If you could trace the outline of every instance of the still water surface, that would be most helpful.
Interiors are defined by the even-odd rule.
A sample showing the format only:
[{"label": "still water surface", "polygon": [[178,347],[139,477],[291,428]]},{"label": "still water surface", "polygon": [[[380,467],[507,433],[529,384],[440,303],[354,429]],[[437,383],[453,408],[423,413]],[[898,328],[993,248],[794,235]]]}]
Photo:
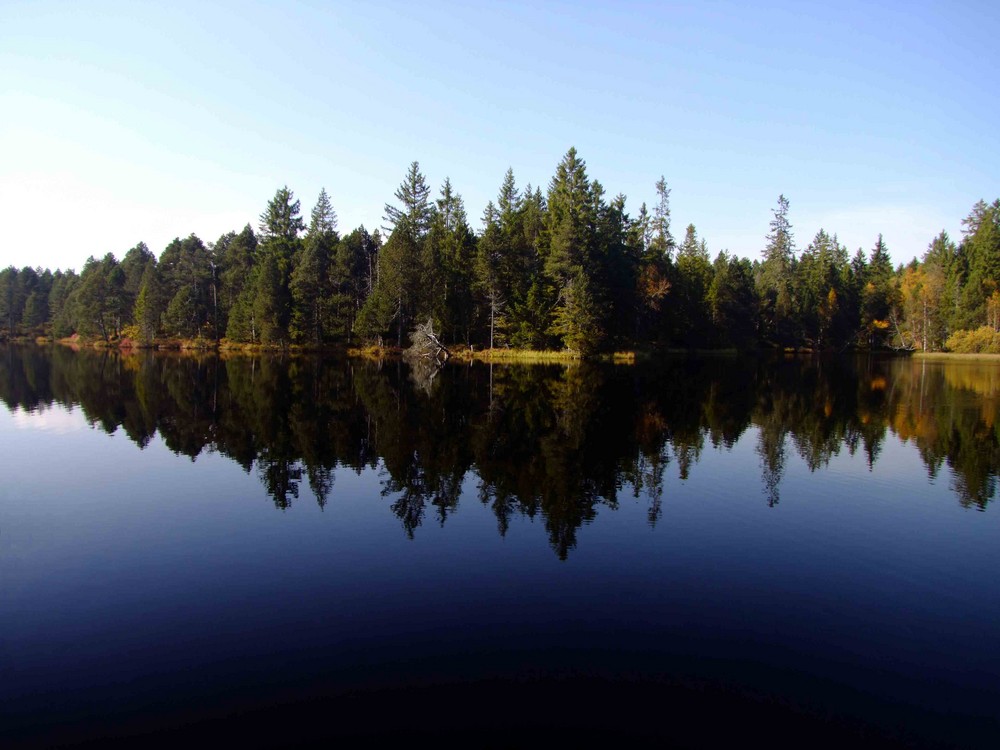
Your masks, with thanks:
[{"label": "still water surface", "polygon": [[432,737],[481,745],[615,737],[713,744],[735,736],[818,742],[995,747],[1000,734],[1000,518],[996,500],[1000,452],[1000,367],[890,359],[828,360],[683,359],[644,367],[448,367],[429,380],[399,363],[373,364],[316,358],[189,357],[14,347],[0,350],[0,462],[0,731],[9,745],[203,740],[209,734],[254,745],[283,744],[328,737]]}]

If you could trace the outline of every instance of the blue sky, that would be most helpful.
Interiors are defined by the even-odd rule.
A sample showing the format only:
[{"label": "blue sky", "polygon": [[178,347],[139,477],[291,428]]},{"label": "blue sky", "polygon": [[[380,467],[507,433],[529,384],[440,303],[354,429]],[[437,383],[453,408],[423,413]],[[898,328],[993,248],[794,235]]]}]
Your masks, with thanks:
[{"label": "blue sky", "polygon": [[88,255],[122,254],[142,239],[158,254],[173,237],[196,233],[206,242],[256,219],[278,187],[288,184],[308,214],[322,186],[331,196],[342,230],[377,227],[410,162],[416,159],[436,194],[446,175],[463,197],[474,228],[510,166],[519,183],[546,186],[564,152],[574,145],[609,195],[626,194],[630,213],[655,201],[654,182],[663,174],[670,187],[674,234],[693,222],[714,256],[719,249],[758,258],[779,193],[789,197],[796,242],[801,250],[822,226],[853,250],[870,248],[881,231],[896,262],[918,257],[941,228],[957,237],[973,202],[1000,197],[1000,99],[996,92],[1000,3],[697,3],[264,3],[0,2],[0,8],[0,264],[80,268]]}]

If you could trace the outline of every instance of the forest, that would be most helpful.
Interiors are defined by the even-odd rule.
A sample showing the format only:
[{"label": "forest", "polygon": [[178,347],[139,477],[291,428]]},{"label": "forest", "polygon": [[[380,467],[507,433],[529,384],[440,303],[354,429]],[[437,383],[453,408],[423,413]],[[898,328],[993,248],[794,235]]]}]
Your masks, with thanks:
[{"label": "forest", "polygon": [[428,320],[449,346],[571,351],[584,356],[605,351],[690,349],[907,350],[1000,353],[1000,200],[977,202],[963,221],[962,237],[955,242],[945,231],[930,240],[923,257],[894,268],[882,236],[853,254],[823,228],[800,251],[795,242],[788,198],[779,195],[759,261],[736,257],[724,250],[713,256],[692,223],[676,236],[671,223],[670,188],[662,177],[655,183],[656,201],[628,214],[625,195],[609,197],[601,183],[588,176],[585,162],[572,147],[559,163],[547,189],[518,185],[508,169],[495,200],[484,208],[480,230],[471,228],[462,198],[447,178],[435,199],[418,163],[413,161],[384,213],[385,226],[370,232],[363,226],[341,235],[331,197],[322,189],[306,222],[299,202],[287,185],[277,190],[260,216],[256,230],[249,224],[207,243],[194,234],[173,240],[157,257],[142,241],[118,259],[114,253],[88,259],[80,272],[11,266],[0,272],[0,339],[71,338],[134,346],[213,345],[320,348],[369,344],[404,347],[412,328]]}]

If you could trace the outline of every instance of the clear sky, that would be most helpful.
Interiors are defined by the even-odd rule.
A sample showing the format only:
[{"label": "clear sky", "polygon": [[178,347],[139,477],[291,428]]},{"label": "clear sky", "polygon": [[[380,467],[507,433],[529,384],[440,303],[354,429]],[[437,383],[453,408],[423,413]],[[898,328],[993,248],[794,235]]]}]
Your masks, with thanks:
[{"label": "clear sky", "polygon": [[80,268],[89,255],[123,254],[141,239],[158,255],[172,238],[195,233],[207,242],[256,221],[276,189],[287,183],[307,216],[322,186],[327,189],[344,230],[381,227],[383,208],[415,159],[436,193],[446,175],[464,198],[473,228],[511,166],[518,183],[546,186],[562,156],[574,145],[610,196],[624,192],[630,213],[655,200],[654,182],[663,174],[670,188],[674,235],[693,222],[713,253],[723,249],[758,258],[779,193],[788,196],[797,246],[803,249],[820,227],[837,234],[849,250],[870,249],[881,231],[896,262],[920,256],[941,228],[956,237],[974,202],[1000,197],[1000,3],[752,3],[501,2],[300,3],[0,1],[0,265]]}]

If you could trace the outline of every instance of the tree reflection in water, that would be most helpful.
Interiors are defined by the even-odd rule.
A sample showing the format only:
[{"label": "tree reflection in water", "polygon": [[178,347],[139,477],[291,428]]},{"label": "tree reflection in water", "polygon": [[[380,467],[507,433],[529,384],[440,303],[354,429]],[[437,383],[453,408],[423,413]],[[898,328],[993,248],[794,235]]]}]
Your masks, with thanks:
[{"label": "tree reflection in water", "polygon": [[303,480],[321,507],[330,502],[339,472],[375,469],[382,473],[382,494],[410,538],[430,518],[443,525],[456,510],[471,475],[479,501],[493,510],[501,536],[516,516],[542,519],[554,551],[563,558],[575,547],[579,528],[595,518],[598,507],[616,508],[622,488],[648,503],[648,521],[655,525],[661,516],[668,470],[684,481],[695,471],[706,445],[728,450],[748,431],[755,430],[764,502],[777,506],[789,456],[795,452],[812,472],[824,468],[839,452],[859,453],[874,467],[888,433],[915,445],[931,478],[948,466],[952,490],[962,505],[984,509],[995,496],[1000,455],[1000,368],[991,365],[939,364],[907,359],[681,359],[634,367],[451,365],[425,383],[402,362],[377,363],[317,357],[193,355],[8,347],[0,360],[0,397],[10,409],[41,410],[52,404],[79,405],[92,425],[110,433],[121,428],[141,450],[158,433],[170,450],[193,458],[210,449],[255,472],[278,509],[298,503]]}]

